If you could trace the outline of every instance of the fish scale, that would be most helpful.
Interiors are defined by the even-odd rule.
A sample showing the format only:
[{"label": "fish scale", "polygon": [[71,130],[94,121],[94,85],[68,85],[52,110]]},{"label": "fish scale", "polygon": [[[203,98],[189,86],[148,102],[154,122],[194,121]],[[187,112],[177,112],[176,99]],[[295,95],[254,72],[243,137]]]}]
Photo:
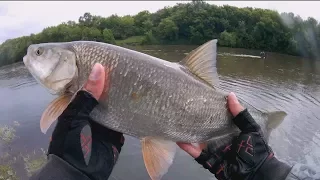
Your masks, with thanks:
[{"label": "fish scale", "polygon": [[[110,80],[108,96],[102,96],[97,105],[90,114],[93,120],[106,127],[141,139],[143,156],[148,173],[152,179],[160,179],[167,171],[173,160],[176,146],[174,142],[206,143],[214,148],[228,144],[235,135],[239,133],[239,129],[232,123],[232,117],[227,107],[227,93],[220,88],[216,65],[217,49],[217,40],[212,40],[189,53],[181,62],[177,63],[170,62],[132,50],[109,44],[86,41],[80,41],[61,43],[49,43],[30,45],[28,52],[24,59],[25,65],[38,82],[55,94],[62,94],[58,98],[51,102],[41,117],[40,124],[41,130],[45,132],[66,107],[71,98],[84,84],[87,80],[92,68],[95,63],[100,63],[110,70],[109,76]],[[260,126],[267,140],[272,129],[282,122],[286,114],[282,112],[262,112],[240,99],[241,104],[245,106]],[[40,49],[44,53],[38,54],[33,53]]]},{"label": "fish scale", "polygon": [[[79,60],[83,65],[81,72],[87,72],[80,81],[84,82],[87,78],[92,66],[82,62],[99,62],[110,67],[112,70],[110,91],[108,100],[101,100],[101,106],[108,108],[95,108],[98,110],[93,112],[92,116],[97,122],[115,130],[141,138],[147,136],[163,137],[174,141],[195,142],[203,142],[214,136],[214,132],[217,132],[220,126],[228,126],[230,119],[222,118],[227,116],[227,110],[225,106],[225,99],[219,101],[214,95],[216,90],[208,86],[208,85],[189,77],[193,76],[180,69],[185,69],[180,65],[173,65],[169,62],[161,62],[162,60],[143,54],[137,54],[130,56],[126,51],[122,52],[120,48],[111,45],[105,48],[95,45],[90,49],[85,45],[76,45],[76,52],[81,53],[80,56],[85,58]],[[132,92],[139,92],[138,86],[144,87],[142,91],[146,90],[146,86],[150,90],[145,96],[139,97],[139,102],[135,101],[131,96]],[[150,64],[145,63],[145,61],[160,61],[155,68],[154,63]],[[170,93],[175,95],[173,101],[168,101]],[[213,125],[211,118],[219,116]],[[115,117],[118,113],[123,115],[117,118],[112,119],[109,117]],[[203,98],[208,99],[208,103],[204,106]],[[133,120],[128,123],[126,119],[133,116]],[[123,71],[132,72],[128,75],[124,76]],[[149,78],[149,74],[156,74],[155,78]],[[168,104],[168,108],[161,108],[164,104]],[[124,112],[121,112],[121,108],[128,109]],[[116,114],[112,116],[105,115],[109,113]],[[141,109],[147,105],[151,108]],[[97,54],[107,54],[100,56],[94,56]],[[109,108],[114,111],[108,113]],[[136,128],[138,132],[131,132]],[[177,85],[172,87],[173,83]],[[157,129],[152,128],[155,125]],[[216,112],[225,112],[225,114],[221,113]],[[121,56],[117,52],[121,52]],[[190,101],[193,97],[193,102]]]}]

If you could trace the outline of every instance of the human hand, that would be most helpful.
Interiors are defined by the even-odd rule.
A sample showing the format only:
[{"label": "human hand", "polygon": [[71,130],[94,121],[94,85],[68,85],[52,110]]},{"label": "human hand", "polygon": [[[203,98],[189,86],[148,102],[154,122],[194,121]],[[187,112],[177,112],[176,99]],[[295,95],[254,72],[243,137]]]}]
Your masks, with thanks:
[{"label": "human hand", "polygon": [[240,135],[234,139],[231,145],[221,147],[216,149],[204,150],[197,146],[186,143],[177,143],[179,147],[189,154],[200,164],[216,176],[216,178],[225,180],[234,179],[240,180],[245,179],[285,179],[291,168],[287,165],[277,160],[274,155],[270,147],[266,143],[264,139],[259,125],[254,120],[247,110],[238,101],[234,93],[230,93],[228,97],[228,106],[230,111],[235,118],[233,119],[234,123],[238,126],[241,131]]},{"label": "human hand", "polygon": [[[230,93],[227,99],[228,103],[229,110],[234,117],[238,115],[240,112],[244,110],[244,107],[241,105],[237,99],[237,98],[234,93]],[[199,157],[202,151],[202,147],[200,146],[196,146],[192,144],[188,143],[177,143],[177,144],[181,149],[185,151],[194,158],[195,158]]]},{"label": "human hand", "polygon": [[89,115],[95,106],[98,105],[98,100],[103,96],[108,94],[110,77],[109,79],[109,70],[104,68],[101,64],[95,64],[90,75],[88,80],[81,90],[78,92],[65,110],[60,116],[57,124],[52,135],[52,140],[49,146],[48,154],[53,154],[61,158],[85,174],[92,179],[101,179],[109,176],[118,157],[124,142],[124,138],[122,133],[116,132],[100,125],[92,120]]}]

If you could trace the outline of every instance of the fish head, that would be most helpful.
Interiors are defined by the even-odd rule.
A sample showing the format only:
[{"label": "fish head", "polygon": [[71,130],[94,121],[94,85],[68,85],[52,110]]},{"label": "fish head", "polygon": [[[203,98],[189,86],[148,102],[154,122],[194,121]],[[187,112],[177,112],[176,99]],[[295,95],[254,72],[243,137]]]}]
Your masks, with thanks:
[{"label": "fish head", "polygon": [[44,43],[42,44],[34,44],[29,46],[26,54],[23,59],[24,64],[35,79],[42,85],[49,90],[51,94],[61,94],[65,92],[67,88],[71,85],[72,80],[78,76],[78,70],[76,62],[77,57],[76,54],[72,48],[68,43]]}]

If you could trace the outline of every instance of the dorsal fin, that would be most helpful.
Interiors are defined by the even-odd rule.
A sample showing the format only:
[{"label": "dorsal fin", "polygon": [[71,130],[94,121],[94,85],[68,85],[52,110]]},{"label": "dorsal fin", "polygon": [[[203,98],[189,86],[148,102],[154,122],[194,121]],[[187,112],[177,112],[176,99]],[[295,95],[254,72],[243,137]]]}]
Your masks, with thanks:
[{"label": "dorsal fin", "polygon": [[196,49],[190,52],[180,63],[181,64],[186,67],[194,74],[208,83],[214,87],[219,87],[219,80],[217,72],[216,64],[217,54],[217,41],[216,39],[208,42],[202,45]]}]

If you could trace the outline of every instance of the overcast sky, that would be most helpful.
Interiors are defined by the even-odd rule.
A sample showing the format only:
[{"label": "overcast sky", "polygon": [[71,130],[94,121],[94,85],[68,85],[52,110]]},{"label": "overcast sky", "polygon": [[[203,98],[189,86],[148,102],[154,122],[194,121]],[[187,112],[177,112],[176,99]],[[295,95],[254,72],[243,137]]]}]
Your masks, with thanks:
[{"label": "overcast sky", "polygon": [[[94,15],[108,16],[112,14],[125,15],[129,14],[132,15],[144,10],[149,10],[150,12],[154,12],[166,6],[174,6],[178,2],[176,1],[118,1],[111,2],[105,1],[106,2],[99,1],[95,2],[89,1],[85,2],[81,1],[80,2],[74,1],[67,2],[63,1],[43,2],[20,1],[8,2],[1,1],[0,4],[0,44],[7,39],[40,32],[43,28],[71,20],[77,21],[80,16],[87,12],[89,12]],[[208,3],[220,5],[227,4],[239,7],[255,7],[276,10],[280,12],[292,12],[301,16],[302,18],[313,17],[320,21],[320,14],[319,12],[320,2],[314,1],[299,1],[301,2],[293,1],[261,1],[208,1]],[[188,2],[186,1],[178,1],[180,2]]]}]

